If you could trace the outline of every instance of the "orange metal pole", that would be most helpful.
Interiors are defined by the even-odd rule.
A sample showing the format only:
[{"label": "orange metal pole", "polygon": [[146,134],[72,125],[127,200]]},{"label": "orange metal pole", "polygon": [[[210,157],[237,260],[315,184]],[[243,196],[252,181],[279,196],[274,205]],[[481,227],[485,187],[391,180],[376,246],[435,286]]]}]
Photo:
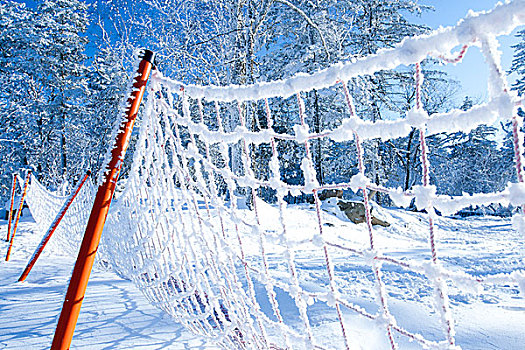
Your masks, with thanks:
[{"label": "orange metal pole", "polygon": [[34,265],[54,232],[58,226],[60,222],[65,215],[69,207],[77,195],[87,179],[92,172],[88,170],[83,178],[79,183],[74,191],[65,202],[61,209],[57,215],[53,222],[44,236],[41,242],[37,248],[34,253],[18,281],[21,282],[25,280]]},{"label": "orange metal pole", "polygon": [[62,350],[69,349],[91,271],[102,232],[126,150],[128,146],[132,130],[152,67],[154,54],[150,51],[146,50],[139,65],[138,74],[133,85],[134,89],[128,101],[130,106],[126,114],[126,120],[121,124],[111,156],[104,183],[99,186],[86,229],[84,237],[72,275],[52,343],[51,350]]},{"label": "orange metal pole", "polygon": [[27,194],[27,189],[31,174],[31,170],[28,170],[25,181],[22,196],[20,200],[19,206],[16,217],[14,225],[13,231],[10,238],[10,242],[6,257],[6,261],[9,261],[10,255],[12,248],[14,239],[21,214],[26,194]]},{"label": "orange metal pole", "polygon": [[12,221],[12,214],[14,203],[15,196],[15,192],[17,180],[17,174],[14,174],[13,179],[12,189],[11,198],[8,221],[8,228],[6,242],[9,242],[10,238],[11,227]]}]

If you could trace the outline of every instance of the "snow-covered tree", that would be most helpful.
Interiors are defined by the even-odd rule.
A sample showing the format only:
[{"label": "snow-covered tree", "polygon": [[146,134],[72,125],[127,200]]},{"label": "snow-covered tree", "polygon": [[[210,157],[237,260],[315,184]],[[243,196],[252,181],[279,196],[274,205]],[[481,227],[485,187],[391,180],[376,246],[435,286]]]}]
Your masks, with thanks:
[{"label": "snow-covered tree", "polygon": [[12,2],[0,4],[1,18],[2,44],[0,49],[2,62],[2,77],[8,87],[0,97],[1,104],[7,108],[2,108],[2,126],[3,138],[14,142],[5,143],[6,147],[2,146],[2,157],[11,157],[10,167],[3,168],[3,177],[10,177],[10,173],[20,167],[31,167],[46,184],[53,186],[65,181],[71,182],[79,173],[84,172],[83,158],[90,158],[89,150],[86,146],[86,135],[84,124],[90,117],[89,111],[85,108],[85,99],[87,95],[86,68],[85,63],[86,57],[84,53],[87,42],[86,32],[89,22],[86,4],[79,1],[54,0],[42,2],[34,9]]},{"label": "snow-covered tree", "polygon": [[111,147],[114,140],[110,139],[113,128],[118,120],[121,112],[119,109],[126,98],[127,88],[132,80],[132,76],[126,66],[126,61],[125,48],[117,45],[112,47],[105,46],[100,46],[98,52],[91,63],[88,75],[89,100],[85,103],[90,112],[90,119],[85,121],[84,127],[86,132],[85,136],[90,156],[84,159],[87,168],[95,170],[100,169],[103,164],[108,147]]},{"label": "snow-covered tree", "polygon": [[[379,148],[383,171],[386,177],[384,181],[391,187],[402,187],[405,191],[421,181],[419,130],[413,127],[407,136],[401,138],[380,143]],[[448,77],[446,73],[434,69],[428,62],[424,62],[422,72],[425,77],[422,88],[422,99],[423,107],[430,115],[440,112],[444,112],[457,107],[457,96],[459,88],[459,84]],[[393,80],[396,93],[392,94],[389,103],[396,112],[403,115],[415,105],[415,85],[413,69],[409,69],[404,72],[397,72],[397,76]],[[427,138],[432,151],[439,151],[439,147],[433,147],[436,138],[440,140],[440,136],[431,136]]]},{"label": "snow-covered tree", "polygon": [[35,11],[33,23],[35,34],[39,40],[34,43],[33,69],[35,78],[42,89],[42,96],[44,103],[36,110],[41,126],[45,131],[45,138],[40,141],[45,147],[45,151],[38,160],[37,167],[39,173],[44,172],[47,176],[47,182],[54,184],[59,182],[72,180],[74,176],[85,171],[82,159],[87,158],[86,135],[84,128],[84,121],[90,116],[88,111],[85,107],[85,98],[87,94],[87,72],[85,51],[88,40],[85,34],[89,21],[86,4],[76,0],[54,0],[41,3]]},{"label": "snow-covered tree", "polygon": [[510,71],[518,73],[518,77],[516,81],[513,85],[513,89],[517,90],[519,94],[523,94],[525,91],[525,30],[522,30],[517,33],[517,37],[521,40],[519,43],[513,46],[515,52]]},{"label": "snow-covered tree", "polygon": [[[512,177],[513,173],[513,164],[512,157],[507,156],[512,153],[512,145],[508,143],[511,139],[507,137],[503,144],[498,144],[498,134],[501,130],[494,126],[481,125],[467,133],[461,132],[446,134],[440,134],[430,138],[429,143],[431,150],[431,160],[433,171],[431,175],[432,180],[437,187],[438,192],[451,195],[460,195],[464,193],[494,192],[503,190]],[[473,103],[470,98],[466,96],[460,109],[466,110],[472,107]]]},{"label": "snow-covered tree", "polygon": [[26,60],[31,54],[29,47],[33,38],[31,29],[29,25],[31,21],[31,12],[22,4],[14,2],[0,2],[0,78],[2,82],[2,89],[0,89],[0,160],[3,164],[0,168],[0,196],[5,198],[10,188],[13,173],[28,165],[28,152],[34,147],[28,130],[34,131],[32,124],[26,117],[30,112],[34,104],[38,103],[39,95],[39,89],[30,74],[31,68]]},{"label": "snow-covered tree", "polygon": [[[300,72],[312,72],[338,61],[352,59],[375,53],[379,48],[392,47],[406,36],[417,35],[429,29],[424,26],[413,24],[406,20],[406,13],[419,13],[427,8],[413,1],[327,1],[314,2],[300,1],[278,1],[268,16],[275,24],[269,28],[272,35],[266,39],[264,54],[261,58],[261,78],[269,80],[284,78]],[[393,80],[402,73],[391,71],[354,79],[349,86],[356,101],[360,117],[374,120],[381,119],[385,109],[393,109],[391,101],[397,93],[393,88]],[[323,183],[346,180],[356,172],[354,146],[351,142],[335,146],[332,142],[323,139],[312,141],[312,153],[318,181]],[[303,94],[307,112],[307,122],[312,132],[318,132],[323,129],[337,126],[343,118],[348,116],[341,91],[314,91]],[[381,167],[378,154],[378,141],[368,142],[366,158],[368,172],[376,181],[384,183],[388,177],[384,172],[379,173]],[[282,127],[284,131],[291,132],[292,125],[298,122],[297,109],[292,100],[292,104],[273,105],[277,115],[290,116]],[[295,165],[295,169],[285,168],[285,173],[298,174],[298,159],[303,156],[302,147],[294,147],[292,143],[282,142],[282,152],[295,159],[289,163]]]}]

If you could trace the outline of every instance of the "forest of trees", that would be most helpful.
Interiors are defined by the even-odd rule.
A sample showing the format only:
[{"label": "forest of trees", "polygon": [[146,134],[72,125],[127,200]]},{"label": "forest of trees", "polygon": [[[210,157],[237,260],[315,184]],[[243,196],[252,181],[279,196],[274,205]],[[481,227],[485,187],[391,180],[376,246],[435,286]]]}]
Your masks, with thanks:
[{"label": "forest of trees", "polygon": [[[379,49],[393,46],[405,37],[429,32],[429,27],[413,23],[408,19],[432,8],[412,0],[307,1],[303,0],[145,0],[141,1],[109,0],[88,3],[76,0],[44,0],[33,8],[13,1],[0,1],[0,73],[2,81],[0,97],[0,196],[5,200],[11,184],[12,173],[29,168],[51,189],[65,183],[71,185],[89,168],[96,174],[103,162],[113,125],[119,114],[120,103],[131,80],[137,48],[149,48],[158,54],[158,67],[164,74],[188,83],[209,84],[241,84],[285,78],[300,72],[310,73],[336,63],[376,53]],[[480,126],[469,133],[440,134],[428,137],[432,167],[431,180],[439,192],[453,195],[501,190],[515,177],[509,125]],[[403,116],[414,103],[414,66],[353,79],[349,85],[361,118],[375,120]],[[418,131],[413,129],[407,137],[385,142],[378,139],[367,142],[365,155],[368,176],[378,184],[407,189],[420,182]],[[425,78],[423,93],[425,109],[431,114],[461,107],[467,110],[474,102],[462,94],[460,85],[429,60],[423,63]],[[357,172],[355,149],[350,144],[333,147],[332,141],[321,140],[311,143],[319,183],[346,181]],[[304,94],[310,130],[316,131],[337,126],[345,115],[341,94],[312,91]],[[305,149],[281,141],[279,152],[290,155],[283,163],[283,179],[291,183],[301,183],[300,159]],[[283,102],[272,105],[273,113],[282,115],[273,127],[279,132],[292,132],[298,117],[296,107]],[[512,68],[520,77],[513,87],[521,93],[525,92],[525,31],[521,31]],[[269,150],[263,145],[254,150],[254,157],[267,162]],[[378,201],[388,205],[388,198],[378,197]]]}]

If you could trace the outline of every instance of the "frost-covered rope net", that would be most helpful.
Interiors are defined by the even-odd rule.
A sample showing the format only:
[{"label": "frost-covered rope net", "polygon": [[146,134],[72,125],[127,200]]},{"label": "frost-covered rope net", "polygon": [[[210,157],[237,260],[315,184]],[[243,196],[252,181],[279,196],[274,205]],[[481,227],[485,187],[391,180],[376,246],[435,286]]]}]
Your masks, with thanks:
[{"label": "frost-covered rope net", "polygon": [[[340,64],[311,75],[299,75],[288,80],[244,86],[211,87],[188,85],[166,78],[157,72],[151,81],[144,120],[126,189],[117,199],[107,223],[104,239],[117,270],[135,281],[152,302],[196,333],[213,339],[225,348],[351,348],[355,343],[347,315],[358,314],[383,328],[392,349],[397,348],[399,339],[405,336],[430,348],[456,348],[454,318],[449,301],[448,284],[471,285],[503,282],[523,285],[523,271],[479,277],[448,269],[441,264],[436,239],[436,209],[444,215],[452,214],[465,206],[498,203],[522,206],[525,199],[523,172],[523,138],[516,112],[522,101],[509,90],[499,60],[496,36],[509,33],[516,26],[525,24],[525,1],[516,1],[498,7],[490,13],[467,18],[453,28],[441,29],[429,35],[404,40],[398,47],[346,64]],[[511,184],[503,192],[452,197],[438,195],[429,178],[430,168],[426,136],[442,132],[468,131],[482,124],[491,124],[500,120],[512,120],[518,182]],[[421,86],[424,78],[419,62],[430,56],[457,63],[470,45],[480,45],[490,71],[489,100],[466,111],[458,110],[428,116],[421,103]],[[372,227],[368,190],[386,192],[399,206],[406,206],[414,197],[417,208],[428,212],[428,264],[395,258],[377,247],[377,229]],[[348,87],[353,78],[401,65],[415,65],[416,103],[403,119],[371,122],[360,119]],[[375,185],[365,176],[363,141],[375,138],[386,140],[406,136],[413,127],[420,131],[422,183],[407,192]],[[441,340],[429,339],[403,326],[390,310],[388,288],[383,278],[384,263],[424,275],[432,287],[436,310],[443,333]],[[340,236],[327,231],[319,193],[324,189],[362,190],[369,240],[365,246],[351,247]],[[355,144],[359,171],[349,182],[321,186],[317,181],[311,149],[315,139],[329,139],[338,144],[351,141]],[[377,311],[371,312],[353,302],[343,287],[345,275],[337,270],[338,262],[358,259],[372,270]],[[315,133],[310,130],[304,95],[313,89],[335,91],[345,117],[338,126]],[[294,186],[283,181],[281,174],[289,158],[278,149],[282,143],[293,143],[304,151],[300,161],[302,183]],[[290,194],[313,194],[314,204],[310,212],[287,205],[284,197]],[[326,279],[315,282],[299,267],[305,259],[318,261],[325,269]],[[296,120],[293,133],[283,133],[273,126],[284,117]],[[312,319],[313,310],[320,304],[327,306],[332,314],[325,320]],[[337,325],[339,340],[326,339],[323,322]],[[524,229],[524,213],[517,213],[513,220],[517,229]],[[299,228],[297,222],[313,219],[311,226]],[[456,58],[448,58],[455,47],[463,47]],[[297,317],[289,318],[290,298]],[[267,157],[259,155],[263,147]]]},{"label": "frost-covered rope net", "polygon": [[[499,6],[492,12],[469,17],[454,27],[441,29],[428,35],[407,39],[396,47],[351,63],[339,64],[312,75],[299,75],[286,80],[245,86],[212,87],[188,85],[165,78],[158,72],[152,77],[143,121],[129,177],[125,179],[124,190],[116,196],[107,221],[101,249],[117,271],[135,282],[151,301],[189,329],[212,340],[225,349],[312,348],[351,348],[358,343],[352,317],[357,315],[381,328],[393,350],[405,337],[429,348],[456,348],[455,319],[449,300],[449,286],[475,289],[479,285],[506,283],[525,287],[523,270],[480,277],[443,265],[436,238],[437,209],[446,216],[468,206],[495,203],[524,207],[525,197],[521,124],[516,116],[517,108],[524,103],[509,90],[500,64],[496,38],[525,23],[525,0]],[[501,192],[454,197],[438,195],[429,178],[430,170],[426,137],[441,132],[470,131],[479,125],[511,120],[513,128],[517,181]],[[429,56],[457,64],[471,45],[480,45],[490,72],[488,101],[464,111],[460,110],[428,115],[421,104],[421,86],[424,79],[420,62]],[[371,190],[387,193],[398,206],[407,206],[414,197],[417,208],[428,212],[428,258],[425,263],[393,255],[378,243],[382,231],[373,226],[367,192]],[[414,65],[416,101],[413,107],[403,118],[373,122],[362,120],[353,105],[352,79],[392,68]],[[423,183],[407,191],[375,185],[365,176],[364,141],[379,138],[384,141],[408,135],[412,128],[419,129]],[[389,285],[384,273],[388,266],[422,275],[429,285],[442,335],[430,336],[404,326],[404,321],[392,310],[393,298],[388,292]],[[352,246],[344,236],[354,231],[330,230],[319,194],[326,189],[361,190],[365,211],[366,243]],[[335,147],[349,141],[356,149],[358,172],[349,182],[320,185],[317,181],[311,145],[318,139],[331,140]],[[313,89],[331,92],[338,110],[344,117],[338,125],[316,132],[310,130],[310,113],[305,102],[305,95]],[[374,295],[372,305],[363,306],[351,298],[353,285],[343,267],[354,263],[366,266],[371,272],[369,293]],[[303,153],[296,168],[300,169],[299,184],[288,184],[281,175],[292,157],[282,151],[287,143]],[[314,205],[293,206],[284,201],[287,195],[312,194]],[[512,218],[515,228],[525,233],[525,219],[521,211]],[[295,121],[294,132],[283,132],[279,126],[283,119]],[[308,274],[313,263],[322,268],[322,276]],[[51,209],[47,213],[34,215],[52,220]],[[455,58],[451,52],[457,47],[462,48]]]},{"label": "frost-covered rope net", "polygon": [[[78,252],[83,236],[96,191],[94,184],[88,179],[68,209],[54,233],[49,245],[46,249],[48,253],[52,251],[56,253],[76,256]],[[36,223],[37,227],[37,231],[43,235],[48,229],[68,198],[68,196],[63,196],[44,188],[46,187],[32,174],[26,197],[26,201],[32,216]]]}]

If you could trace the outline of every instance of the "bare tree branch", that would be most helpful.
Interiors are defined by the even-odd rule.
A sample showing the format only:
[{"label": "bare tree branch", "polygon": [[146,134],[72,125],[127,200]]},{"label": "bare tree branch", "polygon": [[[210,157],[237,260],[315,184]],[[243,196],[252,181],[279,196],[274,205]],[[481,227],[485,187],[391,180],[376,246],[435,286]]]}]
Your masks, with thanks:
[{"label": "bare tree branch", "polygon": [[320,37],[327,56],[328,60],[330,59],[330,54],[326,44],[326,42],[322,33],[322,32],[318,26],[310,19],[306,13],[299,8],[294,5],[290,2],[286,0],[277,0],[275,1],[283,4],[289,7],[303,17],[307,22],[310,25],[315,29],[316,29]]}]

